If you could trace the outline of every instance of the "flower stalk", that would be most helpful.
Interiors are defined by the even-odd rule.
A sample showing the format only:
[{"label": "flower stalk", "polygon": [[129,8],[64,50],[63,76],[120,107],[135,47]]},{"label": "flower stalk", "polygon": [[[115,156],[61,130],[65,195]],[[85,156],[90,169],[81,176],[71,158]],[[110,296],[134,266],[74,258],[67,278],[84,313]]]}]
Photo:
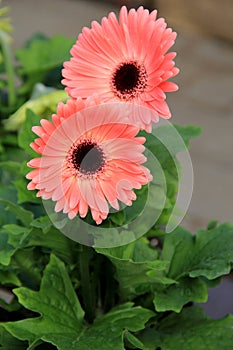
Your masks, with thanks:
[{"label": "flower stalk", "polygon": [[96,314],[95,295],[93,288],[93,285],[91,280],[90,265],[90,260],[92,255],[91,248],[83,245],[80,254],[80,276],[81,288],[82,294],[86,320],[90,323],[92,323],[95,318]]}]

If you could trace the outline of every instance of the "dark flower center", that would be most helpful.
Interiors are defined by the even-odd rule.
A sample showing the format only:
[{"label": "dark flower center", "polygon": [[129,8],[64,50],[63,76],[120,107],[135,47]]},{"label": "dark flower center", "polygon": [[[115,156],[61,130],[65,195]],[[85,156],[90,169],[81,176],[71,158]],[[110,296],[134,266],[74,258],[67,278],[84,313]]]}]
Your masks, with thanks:
[{"label": "dark flower center", "polygon": [[129,100],[135,97],[142,92],[143,92],[147,84],[147,76],[146,71],[144,65],[141,65],[134,61],[126,62],[120,64],[114,72],[113,74],[111,83],[113,91],[119,98],[125,100]]},{"label": "dark flower center", "polygon": [[120,92],[123,93],[127,92],[133,89],[137,86],[139,78],[140,72],[137,66],[136,66],[132,63],[127,63],[123,65],[116,71],[114,78],[114,81],[116,89]]},{"label": "dark flower center", "polygon": [[71,157],[71,160],[73,167],[83,174],[93,174],[100,170],[103,166],[105,162],[104,158],[104,154],[102,150],[97,144],[93,142],[88,140],[81,143],[78,146],[74,147]]}]

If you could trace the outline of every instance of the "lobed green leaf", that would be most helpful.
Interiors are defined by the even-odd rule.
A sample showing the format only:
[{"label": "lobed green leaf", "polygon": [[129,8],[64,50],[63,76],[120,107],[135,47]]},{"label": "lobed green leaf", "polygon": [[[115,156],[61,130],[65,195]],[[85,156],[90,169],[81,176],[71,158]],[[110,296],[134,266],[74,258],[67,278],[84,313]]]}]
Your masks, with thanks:
[{"label": "lobed green leaf", "polygon": [[50,262],[45,270],[41,285],[40,291],[36,292],[22,287],[14,290],[20,302],[24,307],[40,314],[41,316],[20,321],[4,323],[1,325],[12,335],[21,340],[27,340],[31,347],[40,340],[51,343],[56,346],[60,350],[74,350],[78,349],[87,350],[93,350],[97,349],[108,350],[124,350],[123,337],[126,330],[133,332],[137,332],[145,327],[145,323],[155,314],[151,311],[139,307],[133,307],[133,303],[128,303],[115,308],[106,314],[96,319],[93,325],[87,325],[84,319],[84,313],[78,300],[64,265],[59,259],[52,255]]},{"label": "lobed green leaf", "polygon": [[127,246],[107,249],[99,248],[96,251],[107,256],[108,258],[116,268],[115,277],[119,284],[119,293],[122,300],[130,300],[135,297],[149,291],[152,291],[154,286],[158,284],[167,285],[175,283],[177,282],[172,279],[166,277],[164,273],[168,266],[168,262],[159,260],[157,251],[149,246],[149,242],[145,239],[141,239],[136,242],[132,243]]},{"label": "lobed green leaf", "polygon": [[0,324],[0,349],[3,350],[27,350],[28,348],[28,343],[24,341],[21,341],[12,336],[10,333],[6,331],[4,327]]},{"label": "lobed green leaf", "polygon": [[160,291],[155,291],[154,294],[154,300],[153,300],[156,312],[174,311],[178,313],[181,311],[184,305],[190,302],[206,302],[208,298],[208,291],[207,286],[205,282],[198,278],[193,279],[185,277],[187,278],[182,278],[175,284],[168,286],[164,289]]},{"label": "lobed green leaf", "polygon": [[158,348],[162,350],[178,350],[176,349],[185,350],[216,350],[221,349],[228,350],[232,349],[233,327],[233,316],[231,315],[219,320],[214,320],[207,318],[204,314],[203,310],[197,307],[190,307],[185,309],[178,315],[174,313],[164,319],[157,324],[153,328],[145,330],[140,338],[140,339],[144,345],[144,350],[154,350]]},{"label": "lobed green leaf", "polygon": [[162,259],[171,261],[167,275],[171,278],[178,279],[185,276],[189,276],[193,278],[201,276],[211,280],[230,272],[233,259],[233,227],[230,223],[225,223],[213,229],[207,230],[200,230],[194,235],[179,226],[173,233],[167,235],[164,244],[164,248],[162,254]]}]

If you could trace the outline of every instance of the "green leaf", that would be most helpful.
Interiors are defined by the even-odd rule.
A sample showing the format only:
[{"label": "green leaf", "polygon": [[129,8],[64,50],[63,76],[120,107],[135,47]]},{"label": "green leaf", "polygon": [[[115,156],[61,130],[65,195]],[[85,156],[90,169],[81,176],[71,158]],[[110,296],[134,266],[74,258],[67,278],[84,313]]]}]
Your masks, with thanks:
[{"label": "green leaf", "polygon": [[21,309],[21,305],[18,302],[14,296],[11,291],[7,290],[5,291],[0,289],[0,300],[1,308],[9,312],[12,312],[17,311]]},{"label": "green leaf", "polygon": [[6,171],[14,174],[18,174],[20,170],[20,164],[19,162],[11,161],[3,161],[5,162],[0,162],[0,168],[1,168]]},{"label": "green leaf", "polygon": [[68,238],[57,229],[53,226],[49,218],[47,216],[38,218],[31,223],[34,228],[31,230],[28,242],[28,246],[33,246],[31,247],[38,246],[48,248],[53,253],[67,263],[72,264],[76,262],[76,260],[78,249],[78,244]]},{"label": "green leaf", "polygon": [[20,147],[24,149],[27,153],[33,157],[38,156],[38,154],[34,151],[32,149],[29,144],[34,141],[35,137],[35,135],[32,130],[32,127],[40,125],[40,120],[42,119],[31,110],[29,109],[27,110],[26,111],[26,119],[20,132],[18,138],[18,142]]},{"label": "green leaf", "polygon": [[28,346],[28,344],[27,342],[23,342],[19,340],[14,337],[8,332],[6,331],[2,325],[0,325],[0,349],[5,350],[27,350]]},{"label": "green leaf", "polygon": [[[25,176],[21,176],[21,177],[14,181],[15,188],[17,189],[18,203],[21,204],[27,202],[38,204],[42,203],[41,202],[41,198],[40,197],[36,197],[36,191],[29,190],[27,189],[28,181]],[[21,171],[26,175],[30,170],[27,166],[26,164],[22,164]]]},{"label": "green leaf", "polygon": [[33,213],[30,211],[26,210],[22,207],[19,205],[6,200],[0,200],[2,202],[6,205],[5,210],[12,212],[17,218],[18,219],[27,227],[31,224],[31,222],[33,219]]},{"label": "green leaf", "polygon": [[10,225],[5,225],[0,231],[0,264],[1,264],[6,266],[10,264],[11,258],[17,250],[24,246],[29,230],[24,227],[19,226],[14,224],[8,224]]},{"label": "green leaf", "polygon": [[133,334],[126,330],[124,333],[124,337],[130,344],[134,346],[134,348],[141,349],[143,349],[143,345],[141,341],[133,335]]},{"label": "green leaf", "polygon": [[194,235],[179,226],[174,232],[167,235],[164,244],[164,248],[162,254],[162,259],[171,261],[168,273],[168,277],[178,279],[185,276],[189,276],[193,278],[201,276],[211,280],[230,272],[233,259],[233,226],[229,222],[211,230],[200,230]]},{"label": "green leaf", "polygon": [[[176,155],[180,152],[187,151],[187,148],[192,137],[197,137],[201,131],[199,127],[191,126],[178,126],[170,124],[164,126],[156,127],[151,134],[148,134],[143,131],[141,134],[146,137],[145,147],[151,151],[161,167],[163,176],[165,177],[166,186],[167,190],[165,195],[167,199],[165,205],[161,208],[164,208],[159,218],[156,222],[156,225],[161,225],[166,226],[169,221],[170,228],[173,222],[174,227],[177,227],[176,216],[181,216],[173,211],[176,203],[179,179],[182,175],[182,169]],[[156,174],[154,177],[156,182]]]},{"label": "green leaf", "polygon": [[21,286],[21,282],[15,273],[11,271],[0,271],[0,285],[13,285],[18,287]]},{"label": "green leaf", "polygon": [[178,132],[181,136],[186,146],[189,147],[190,140],[199,136],[201,136],[200,135],[202,131],[201,127],[197,126],[186,126],[174,125],[174,126]]},{"label": "green leaf", "polygon": [[[163,126],[155,128],[153,133],[149,134],[143,131],[139,133],[147,139],[145,145],[147,149],[151,151],[161,168],[162,173],[165,178],[166,188],[166,193],[164,194],[164,190],[159,193],[155,193],[155,198],[157,198],[157,203],[162,203],[160,209],[164,209],[156,222],[157,225],[166,225],[171,219],[175,219],[173,211],[176,201],[176,196],[178,189],[178,182],[182,172],[180,165],[177,159],[177,154],[182,151],[186,151],[190,139],[197,136],[200,132],[200,128],[191,126],[183,127],[177,127],[171,124]],[[163,198],[167,199],[164,205]],[[158,196],[162,199],[159,202]],[[155,176],[155,182],[157,181],[156,176]],[[173,212],[173,216],[171,216]]]},{"label": "green leaf", "polygon": [[22,177],[14,181],[15,188],[17,189],[17,195],[18,203],[20,204],[28,202],[33,203],[41,203],[41,198],[37,197],[36,196],[36,191],[32,191],[27,189],[28,181],[26,178]]},{"label": "green leaf", "polygon": [[[233,259],[233,227],[229,224],[225,224],[218,227],[211,229],[211,225],[207,231],[201,230],[194,236],[186,230],[179,227],[172,233],[165,236],[164,246],[161,258],[170,263],[166,276],[177,281],[178,283],[167,288],[162,288],[155,290],[154,299],[155,310],[159,312],[170,311],[180,312],[183,306],[189,302],[203,302],[207,301],[207,294],[208,280],[214,280],[219,277],[230,272]],[[207,280],[199,279],[204,276]]]},{"label": "green leaf", "polygon": [[132,303],[128,303],[126,304],[115,308],[108,313],[96,319],[92,327],[88,328],[85,332],[74,345],[72,349],[93,350],[97,349],[106,350],[124,350],[123,339],[124,330],[128,330],[132,332],[136,332],[144,328],[146,323],[153,314],[150,310],[147,310],[140,307],[133,307]]},{"label": "green leaf", "polygon": [[168,284],[177,283],[173,280],[165,277],[163,271],[167,270],[168,262],[159,260],[157,260],[158,256],[157,251],[149,246],[149,242],[145,239],[141,239],[136,242],[132,243],[127,246],[107,249],[101,248],[96,249],[97,252],[106,255],[116,269],[115,277],[119,284],[119,291],[121,300],[129,300],[148,291],[151,291],[156,284]]},{"label": "green leaf", "polygon": [[33,247],[25,247],[15,251],[11,259],[10,268],[16,273],[20,280],[23,285],[29,288],[38,289],[41,280],[42,270],[45,265],[47,261],[47,256],[42,254],[37,250]]},{"label": "green leaf", "polygon": [[[172,163],[172,158],[178,153],[185,150],[189,145],[191,138],[199,136],[201,132],[201,128],[194,126],[179,126],[170,124],[168,125],[162,126],[155,128],[154,134],[148,134],[142,130],[140,133],[141,135],[146,137],[146,147],[149,148],[159,161],[162,166],[169,163]],[[168,168],[171,171],[168,167],[166,170],[168,171]]]},{"label": "green leaf", "polygon": [[[142,237],[142,238],[134,242],[132,245],[134,249],[132,251],[131,256],[128,256],[128,259],[130,259],[133,261],[138,263],[138,262],[142,263],[149,262],[152,267],[154,260],[155,262],[158,258],[158,251],[150,246],[150,243],[146,238]],[[123,249],[125,248],[123,247],[122,247]]]},{"label": "green leaf", "polygon": [[181,278],[177,284],[169,286],[165,289],[155,292],[154,300],[155,310],[159,312],[171,311],[180,312],[183,306],[189,302],[206,302],[208,298],[208,291],[207,286],[205,282],[197,278],[193,279],[189,278]]},{"label": "green leaf", "polygon": [[132,206],[128,206],[124,209],[126,220],[126,222],[130,222],[132,221],[139,216],[142,211],[143,210],[146,203],[147,198],[148,194],[148,186],[143,186],[141,189],[137,190],[135,190],[135,195],[136,193],[137,198],[134,202],[133,200]]},{"label": "green leaf", "polygon": [[[12,202],[16,202],[17,198],[16,199],[17,196],[15,188],[11,185],[8,185],[4,186],[0,186],[0,199],[1,199],[7,200]],[[0,200],[0,227],[1,227],[5,224],[10,223],[8,222],[15,223],[16,223],[16,218],[14,214],[10,212],[6,212],[5,209],[5,205],[2,200]]]},{"label": "green leaf", "polygon": [[208,230],[215,229],[218,225],[218,221],[217,220],[214,220],[210,221],[207,227]]},{"label": "green leaf", "polygon": [[26,288],[19,288],[14,291],[22,305],[29,309],[39,313],[41,317],[14,322],[4,323],[3,327],[14,336],[21,340],[28,340],[30,345],[36,344],[39,339],[53,344],[60,350],[74,350],[78,349],[87,350],[93,350],[97,349],[106,350],[124,350],[123,341],[123,334],[125,330],[136,332],[144,328],[145,324],[154,314],[152,311],[144,309],[140,307],[133,307],[132,303],[125,304],[112,310],[108,313],[96,319],[91,327],[84,322],[84,314],[71,283],[64,265],[59,259],[52,255],[50,262],[46,268],[44,274],[39,292],[32,291]]},{"label": "green leaf", "polygon": [[228,350],[232,349],[233,329],[233,316],[230,315],[220,320],[212,320],[206,317],[202,309],[195,307],[191,307],[183,310],[181,314],[172,314],[164,319],[153,328],[143,332],[140,339],[144,345],[144,350],[154,350],[159,347],[162,350],[217,350],[221,349]]},{"label": "green leaf", "polygon": [[[36,115],[40,115],[40,118],[35,119],[36,124],[31,125],[31,126],[35,125],[39,125],[38,122],[41,118],[49,118],[52,114],[56,112],[57,104],[60,102],[66,102],[68,96],[66,92],[62,90],[57,90],[55,91],[49,92],[46,94],[34,99],[31,99],[24,103],[15,113],[11,115],[8,119],[4,120],[4,128],[9,131],[14,131],[18,130],[22,126],[25,121],[27,116],[28,110],[30,110]],[[35,139],[35,134],[34,137]]]},{"label": "green leaf", "polygon": [[123,210],[119,211],[118,211],[114,213],[111,213],[108,218],[110,220],[118,226],[120,226],[124,224],[125,220],[125,211]]},{"label": "green leaf", "polygon": [[35,74],[40,73],[43,78],[44,73],[49,71],[62,65],[64,61],[69,59],[70,55],[69,51],[74,43],[74,40],[66,37],[57,35],[47,40],[43,40],[38,39],[30,42],[28,47],[20,49],[18,49],[16,55],[22,66],[21,73],[31,75]]},{"label": "green leaf", "polygon": [[18,145],[17,139],[17,135],[16,134],[8,133],[6,134],[1,135],[1,141],[2,141],[4,145],[15,147],[19,146]]},{"label": "green leaf", "polygon": [[[28,224],[28,228],[14,224],[4,225],[0,232],[0,263],[6,266],[10,264],[12,258],[19,249],[21,253],[16,255],[19,260],[19,254],[26,254],[22,259],[21,264],[17,260],[16,265],[24,265],[27,261],[27,254],[21,249],[40,247],[45,247],[44,252],[48,253],[53,252],[64,261],[70,264],[74,264],[76,260],[78,244],[70,240],[58,230],[54,228],[48,217],[38,218],[32,221],[23,218],[24,212],[22,212],[22,220]],[[28,266],[21,266],[25,275],[28,273],[34,275],[34,271],[29,271],[33,261],[29,259]],[[32,278],[38,281],[39,278],[38,273]],[[17,272],[21,273],[22,271]],[[29,251],[27,251],[29,255]]]},{"label": "green leaf", "polygon": [[[140,215],[144,208],[148,198],[148,186],[146,185],[139,189],[134,190],[135,193],[137,197],[138,198],[134,201],[133,201],[131,206],[127,206],[122,210],[119,211],[115,213],[110,213],[107,220],[116,225],[113,226],[118,226],[120,227],[124,225],[126,226],[128,224],[132,222]],[[157,188],[159,189],[155,191],[157,196],[155,200],[151,198],[151,202],[153,202],[153,207],[157,208],[158,206],[159,200],[158,196],[161,194],[157,192],[161,189]],[[131,225],[129,231],[134,231],[134,230]],[[151,182],[150,187],[155,186]],[[104,239],[106,240],[106,236]],[[143,231],[143,226],[142,229]]]},{"label": "green leaf", "polygon": [[20,163],[25,160],[25,152],[17,146],[6,146],[5,144],[3,154],[1,158],[1,159],[3,162],[8,161],[14,161],[18,163]]},{"label": "green leaf", "polygon": [[27,47],[17,50],[16,55],[21,64],[21,68],[19,69],[19,73],[25,82],[24,86],[21,89],[21,93],[26,93],[30,92],[32,88],[36,83],[41,82],[57,86],[60,82],[61,78],[61,69],[64,61],[70,60],[70,50],[75,41],[72,39],[62,36],[57,35],[49,39],[36,37],[29,41]]},{"label": "green leaf", "polygon": [[[41,229],[44,234],[48,234],[51,229],[52,228],[56,229],[55,228],[52,223],[49,217],[50,216],[44,216],[37,218],[31,222],[31,226],[35,228]],[[57,231],[55,232],[59,234],[60,232],[59,230],[55,230]],[[63,237],[65,236],[63,235],[62,235]],[[46,238],[47,240],[47,237]]]},{"label": "green leaf", "polygon": [[37,318],[4,324],[4,327],[13,335],[22,340],[28,340],[31,345],[41,339],[55,344],[59,344],[59,349],[67,349],[71,348],[73,342],[81,332],[84,313],[77,298],[64,265],[57,257],[51,256],[50,264],[46,267],[42,281],[40,291],[36,292],[23,287],[15,290],[14,291],[18,298],[20,303],[27,308],[36,312],[40,313],[41,317]]}]

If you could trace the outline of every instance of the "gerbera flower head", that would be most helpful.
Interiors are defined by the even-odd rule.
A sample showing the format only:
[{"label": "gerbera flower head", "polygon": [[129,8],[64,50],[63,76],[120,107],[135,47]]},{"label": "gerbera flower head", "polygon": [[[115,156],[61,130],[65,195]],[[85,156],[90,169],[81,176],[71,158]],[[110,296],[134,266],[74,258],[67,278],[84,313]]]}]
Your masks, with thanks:
[{"label": "gerbera flower head", "polygon": [[145,123],[141,108],[134,118],[141,129],[151,130],[151,121],[158,121],[159,117],[170,118],[171,114],[165,99],[165,92],[176,91],[178,86],[167,80],[178,74],[179,70],[174,65],[175,52],[168,52],[175,40],[177,34],[168,28],[163,18],[156,19],[157,11],[150,12],[142,7],[137,10],[132,9],[128,12],[125,6],[120,9],[119,22],[113,12],[103,18],[101,24],[93,20],[91,29],[85,27],[72,48],[70,61],[64,63],[62,83],[66,86],[66,90],[73,99],[80,95],[84,99],[94,94],[98,94],[103,102],[122,101],[148,108],[152,113],[146,112],[150,120]]},{"label": "gerbera flower head", "polygon": [[80,100],[69,100],[67,104],[60,103],[56,114],[52,116],[52,122],[42,119],[41,126],[36,126],[32,129],[39,137],[30,145],[41,157],[30,160],[28,166],[34,168],[26,177],[32,181],[27,185],[29,190],[38,190],[37,195],[45,199],[51,199],[56,202],[55,211],[67,213],[70,219],[74,218],[78,213],[82,217],[86,217],[89,208],[95,223],[100,224],[108,215],[110,206],[119,211],[119,201],[127,205],[131,205],[136,196],[133,189],[137,189],[146,184],[152,179],[151,172],[141,164],[147,160],[143,154],[145,138],[136,136],[139,128],[128,124],[127,108],[121,104],[106,104],[98,105],[87,108],[86,102]]}]

